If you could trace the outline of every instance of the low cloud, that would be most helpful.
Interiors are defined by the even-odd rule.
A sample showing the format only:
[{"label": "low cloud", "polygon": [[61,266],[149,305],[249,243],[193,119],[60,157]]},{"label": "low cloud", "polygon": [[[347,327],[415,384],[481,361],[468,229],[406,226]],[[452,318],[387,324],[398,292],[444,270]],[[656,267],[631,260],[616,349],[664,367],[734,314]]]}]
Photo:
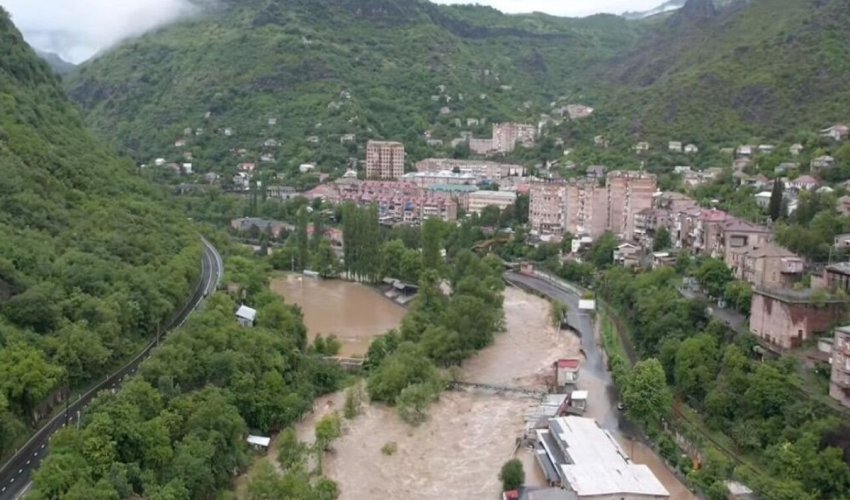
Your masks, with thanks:
[{"label": "low cloud", "polygon": [[10,12],[13,20],[31,45],[41,50],[53,52],[72,62],[79,63],[127,38],[131,38],[196,13],[198,9],[188,0],[1,0],[4,8]]},{"label": "low cloud", "polygon": [[510,13],[526,13],[536,11],[560,16],[581,17],[599,13],[621,14],[628,11],[644,11],[660,5],[665,0],[432,0],[437,3],[446,4],[477,4],[491,6],[503,12]]}]

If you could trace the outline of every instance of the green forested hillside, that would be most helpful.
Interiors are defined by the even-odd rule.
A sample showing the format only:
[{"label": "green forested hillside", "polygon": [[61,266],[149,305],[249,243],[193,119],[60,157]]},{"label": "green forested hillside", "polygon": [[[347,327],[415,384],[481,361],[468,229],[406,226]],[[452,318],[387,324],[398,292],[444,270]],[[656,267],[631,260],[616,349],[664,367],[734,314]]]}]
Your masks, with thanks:
[{"label": "green forested hillside", "polygon": [[850,118],[846,103],[850,102],[850,42],[850,10],[844,0],[753,0],[746,2],[732,2],[717,9],[710,0],[690,0],[679,12],[660,23],[637,45],[604,66],[602,72],[620,119],[620,126],[648,137],[675,133],[678,140],[693,141],[747,139],[751,136],[775,139],[828,126]]},{"label": "green forested hillside", "polygon": [[200,244],[183,217],[169,209],[161,195],[133,174],[132,163],[118,159],[90,136],[76,110],[70,105],[49,67],[34,54],[11,23],[7,14],[0,8],[0,455],[5,455],[27,431],[35,409],[45,397],[67,382],[78,387],[127,357],[184,302],[200,271]]},{"label": "green forested hillside", "polygon": [[[739,1],[690,0],[678,12],[632,22],[612,15],[570,20],[542,15],[504,15],[490,8],[471,6],[439,6],[420,0],[253,0],[219,3],[204,16],[131,41],[75,71],[65,82],[70,95],[85,108],[90,124],[143,162],[158,156],[177,161],[187,149],[195,155],[195,170],[217,170],[272,153],[276,170],[287,170],[307,161],[338,168],[371,136],[404,140],[411,157],[455,153],[448,145],[427,147],[423,135],[427,130],[446,143],[464,129],[485,136],[491,122],[509,119],[536,122],[541,112],[556,114],[551,104],[583,103],[596,107],[594,118],[563,132],[570,147],[580,147],[597,133],[613,138],[612,147],[629,147],[636,139],[707,142],[744,141],[752,136],[775,140],[847,119],[843,105],[850,96],[845,80],[850,73],[848,9],[842,0],[761,0]],[[262,144],[269,137],[283,142],[281,148],[263,151]],[[357,133],[356,145],[340,145],[340,135]],[[487,124],[466,124],[468,119],[487,119]],[[174,142],[185,137],[186,148],[174,148]]]},{"label": "green forested hillside", "polygon": [[[272,150],[281,169],[304,162],[343,162],[357,150],[339,143],[341,134],[355,133],[360,147],[370,136],[403,140],[414,157],[424,155],[426,130],[447,143],[463,129],[489,137],[491,121],[514,119],[536,123],[541,112],[551,112],[550,102],[563,95],[579,103],[594,91],[582,78],[584,69],[621,51],[636,40],[639,26],[612,15],[576,20],[541,15],[507,16],[489,8],[439,6],[420,0],[257,0],[228,3],[221,9],[130,42],[79,69],[65,81],[70,95],[87,110],[90,123],[107,137],[127,147],[142,162],[159,156],[178,159],[182,150],[173,146],[186,127],[194,129],[185,146],[194,153],[196,171],[258,159],[266,138],[282,141],[282,148]],[[488,120],[486,124],[466,125],[469,118]],[[230,150],[249,150],[242,159]],[[233,136],[224,136],[224,128],[232,128]],[[277,118],[277,125],[268,125],[268,118]],[[462,127],[452,124],[460,118]],[[314,135],[318,143],[307,142]]]}]

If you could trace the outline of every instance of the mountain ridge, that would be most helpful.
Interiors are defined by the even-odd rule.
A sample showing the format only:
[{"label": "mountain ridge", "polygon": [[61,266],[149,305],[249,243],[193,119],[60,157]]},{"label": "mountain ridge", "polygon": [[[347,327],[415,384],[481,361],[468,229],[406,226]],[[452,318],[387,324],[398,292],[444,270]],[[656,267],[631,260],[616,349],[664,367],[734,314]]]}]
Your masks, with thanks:
[{"label": "mountain ridge", "polygon": [[[359,149],[333,144],[334,139],[353,132],[359,139],[388,138],[405,141],[412,157],[458,154],[448,147],[425,148],[423,134],[447,143],[463,131],[485,136],[492,121],[536,121],[569,102],[591,104],[598,113],[581,128],[595,127],[592,134],[620,135],[622,146],[636,139],[662,140],[676,134],[700,142],[722,142],[752,135],[775,139],[788,133],[789,122],[813,129],[843,118],[832,102],[844,94],[836,82],[850,71],[840,57],[848,51],[839,45],[826,52],[819,49],[846,35],[843,27],[830,24],[828,17],[846,18],[837,0],[768,0],[734,1],[688,0],[680,9],[635,22],[608,14],[573,20],[540,14],[506,15],[486,7],[435,5],[425,1],[366,0],[254,0],[244,3],[225,2],[217,13],[173,26],[125,44],[73,72],[65,82],[71,97],[83,106],[92,125],[143,162],[158,154],[179,155],[171,145],[183,139],[204,170],[260,159],[262,135],[276,135],[285,142],[271,166],[277,171],[312,162],[342,164]],[[232,129],[252,139],[250,145],[218,138],[183,138],[183,129]],[[263,115],[288,115],[284,125],[262,126]],[[230,149],[249,149],[249,158],[239,158]],[[830,26],[821,33],[811,27],[822,23]],[[306,138],[320,141],[323,147],[312,146]],[[206,83],[195,86],[184,75]],[[829,83],[818,83],[824,73]],[[809,110],[800,121],[800,110]]]}]

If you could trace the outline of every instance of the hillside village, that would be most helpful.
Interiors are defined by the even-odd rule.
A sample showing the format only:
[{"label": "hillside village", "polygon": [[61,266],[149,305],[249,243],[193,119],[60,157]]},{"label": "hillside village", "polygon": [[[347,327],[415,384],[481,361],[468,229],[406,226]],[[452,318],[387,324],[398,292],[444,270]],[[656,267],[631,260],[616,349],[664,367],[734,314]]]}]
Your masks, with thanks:
[{"label": "hillside village", "polygon": [[[850,234],[831,234],[826,262],[816,254],[800,255],[778,242],[775,223],[795,215],[801,204],[833,207],[840,226],[850,233],[850,181],[845,182],[844,161],[837,159],[850,134],[848,126],[839,123],[821,130],[804,144],[744,144],[725,148],[674,140],[659,148],[644,140],[630,146],[637,169],[611,171],[606,165],[580,165],[571,159],[580,148],[610,149],[610,142],[602,135],[593,136],[593,144],[578,144],[566,149],[558,128],[562,120],[575,121],[592,116],[593,107],[552,103],[559,118],[542,115],[538,124],[493,123],[489,138],[476,138],[468,131],[450,142],[452,150],[468,149],[466,158],[424,158],[413,162],[401,142],[369,140],[365,143],[365,159],[351,157],[343,167],[300,163],[294,175],[313,179],[301,188],[280,183],[293,177],[280,168],[276,153],[283,139],[267,138],[253,154],[246,148],[234,148],[235,155],[246,160],[236,164],[235,173],[196,172],[190,152],[180,153],[202,129],[188,129],[173,145],[183,164],[154,159],[153,166],[172,171],[181,194],[218,188],[231,193],[285,201],[300,197],[331,207],[350,202],[359,206],[377,205],[379,221],[385,225],[418,225],[432,216],[451,223],[486,210],[513,210],[518,198],[528,200],[528,245],[561,245],[564,260],[576,260],[602,236],[611,233],[620,239],[612,260],[627,267],[674,265],[681,254],[718,259],[726,265],[735,281],[747,284],[743,322],[768,350],[784,352],[806,346],[849,318],[850,267],[841,262],[850,249]],[[712,158],[729,158],[729,164],[701,168],[689,165],[653,166],[661,154],[683,163],[710,149],[718,149]],[[553,141],[564,149],[561,160],[532,163],[514,155],[521,150],[533,153],[542,141]],[[840,362],[834,362],[830,395],[850,407],[850,384]],[[821,351],[808,354],[811,364],[838,360],[846,341],[838,330],[829,350],[823,341]],[[307,137],[308,142],[337,141],[357,151],[358,135],[353,133],[336,137]],[[233,222],[234,229],[244,232],[246,224],[280,228],[281,223],[252,218]],[[422,139],[434,152],[445,151],[445,143],[426,130]],[[333,246],[341,253],[342,237],[326,229]],[[482,119],[453,120],[457,126],[487,123]],[[215,132],[231,138],[235,131],[222,127]],[[717,296],[721,309],[729,297]],[[720,185],[732,188],[722,192],[711,188]],[[266,125],[276,126],[277,118],[269,118]],[[716,191],[717,197],[698,197]],[[656,238],[663,232],[664,244]]]}]

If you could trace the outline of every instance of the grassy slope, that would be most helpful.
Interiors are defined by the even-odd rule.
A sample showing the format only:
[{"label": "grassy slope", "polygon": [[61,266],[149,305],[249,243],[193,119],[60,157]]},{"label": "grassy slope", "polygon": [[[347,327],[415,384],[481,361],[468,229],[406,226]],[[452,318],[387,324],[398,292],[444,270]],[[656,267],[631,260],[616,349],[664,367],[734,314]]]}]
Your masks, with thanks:
[{"label": "grassy slope", "polygon": [[675,15],[637,47],[606,66],[605,71],[614,93],[622,96],[622,110],[625,118],[640,122],[646,136],[660,135],[675,131],[685,140],[747,140],[746,135],[781,138],[801,130],[819,128],[848,117],[844,105],[850,97],[846,79],[850,72],[850,10],[839,0],[753,0],[747,5],[729,6],[710,20],[692,21]]}]

